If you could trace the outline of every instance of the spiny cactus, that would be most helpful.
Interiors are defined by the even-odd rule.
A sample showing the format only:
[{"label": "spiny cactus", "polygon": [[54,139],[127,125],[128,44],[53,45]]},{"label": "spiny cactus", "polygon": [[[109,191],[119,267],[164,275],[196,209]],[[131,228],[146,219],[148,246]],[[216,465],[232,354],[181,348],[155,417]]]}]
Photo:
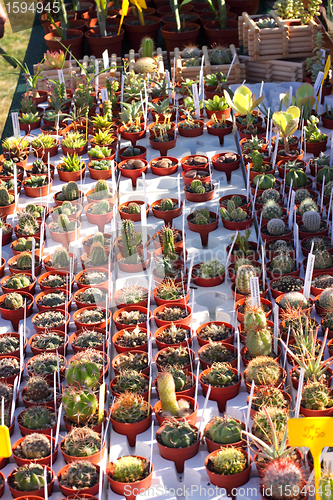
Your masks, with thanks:
[{"label": "spiny cactus", "polygon": [[262,201],[264,204],[268,202],[269,201],[273,201],[277,202],[281,201],[281,197],[278,191],[274,189],[271,188],[264,191],[261,196]]},{"label": "spiny cactus", "polygon": [[253,379],[256,385],[275,385],[280,381],[281,375],[280,367],[277,361],[267,356],[258,356],[250,361],[246,369],[246,381],[251,383]]},{"label": "spiny cactus", "polygon": [[19,253],[16,263],[17,268],[21,270],[31,269],[32,267],[32,254],[28,252],[22,252],[20,255]]},{"label": "spiny cactus", "polygon": [[330,470],[323,469],[325,470],[322,470],[321,476],[319,484],[319,491],[321,491],[321,500],[332,500],[333,492],[333,472]]},{"label": "spiny cactus", "polygon": [[106,264],[107,260],[107,255],[104,248],[102,244],[98,242],[95,242],[91,247],[90,256],[90,260],[93,266],[98,266]]},{"label": "spiny cactus", "polygon": [[63,213],[58,217],[57,226],[57,228],[58,232],[62,233],[66,233],[75,230],[77,226],[77,222],[73,220],[69,220],[68,216]]},{"label": "spiny cactus", "polygon": [[100,215],[109,213],[111,210],[111,206],[108,200],[102,200],[97,203],[94,204],[91,208],[91,213],[94,214]]},{"label": "spiny cactus", "polygon": [[266,228],[269,235],[274,236],[282,236],[285,232],[285,226],[284,222],[280,219],[271,219],[267,224]]},{"label": "spiny cactus", "polygon": [[148,417],[149,408],[147,403],[141,395],[134,394],[133,392],[125,392],[116,398],[113,408],[112,416],[116,421],[124,423],[133,423],[138,422]]},{"label": "spiny cactus", "polygon": [[309,191],[306,189],[302,188],[295,191],[295,202],[297,203],[301,203],[301,202],[309,197]]},{"label": "spiny cactus", "polygon": [[271,220],[272,219],[278,219],[282,216],[283,212],[282,208],[276,202],[272,200],[268,200],[264,205],[263,207],[262,214],[262,218],[267,220],[267,219]]},{"label": "spiny cactus", "polygon": [[232,60],[232,54],[230,49],[225,49],[227,48],[217,45],[216,44],[209,52],[209,59],[211,64],[214,65],[220,65],[229,64]]},{"label": "spiny cactus", "polygon": [[49,456],[51,452],[50,440],[43,434],[37,433],[33,433],[26,436],[24,440],[21,444],[21,449],[24,456],[29,459],[33,460],[38,459]]},{"label": "spiny cactus", "polygon": [[319,300],[319,306],[323,308],[328,312],[333,312],[333,288],[326,288],[321,294]]},{"label": "spiny cactus", "polygon": [[144,473],[146,468],[145,463],[140,457],[132,456],[124,456],[117,459],[113,464],[113,471],[112,476],[116,481],[126,483],[130,483],[135,482],[141,479]]},{"label": "spiny cactus", "polygon": [[273,258],[270,265],[270,269],[274,272],[279,272],[282,274],[288,274],[296,270],[296,264],[295,262],[289,255],[285,254],[280,254]]},{"label": "spiny cactus", "polygon": [[95,465],[87,461],[77,461],[70,464],[66,472],[60,476],[59,480],[61,485],[74,490],[84,490],[93,486],[98,483],[99,479],[99,475],[97,469]]},{"label": "spiny cactus", "polygon": [[300,309],[305,309],[309,307],[309,304],[305,297],[302,293],[298,292],[289,292],[285,294],[284,294],[280,300],[279,304],[282,309],[287,310],[288,308],[295,309],[302,308]]},{"label": "spiny cactus", "polygon": [[79,189],[77,183],[74,181],[70,181],[70,182],[62,186],[62,191],[58,196],[58,200],[61,201],[73,201],[78,199],[80,195]]},{"label": "spiny cactus", "polygon": [[244,210],[240,207],[237,208],[232,200],[229,200],[226,208],[222,206],[220,209],[220,214],[222,218],[223,219],[229,221],[238,222],[246,220],[247,216],[247,214],[245,210]]},{"label": "spiny cactus", "polygon": [[47,429],[53,426],[56,422],[54,413],[50,412],[50,410],[42,406],[34,406],[27,409],[20,414],[22,426],[26,428],[32,430],[42,430]]},{"label": "spiny cactus", "polygon": [[169,198],[166,198],[161,200],[160,207],[162,211],[167,211],[172,210],[174,209],[174,205],[173,201]]},{"label": "spiny cactus", "polygon": [[250,284],[250,278],[252,277],[256,277],[257,275],[256,271],[252,265],[246,264],[241,266],[240,266],[237,271],[236,278],[236,288],[238,292],[244,295],[248,295],[251,293]]},{"label": "spiny cactus", "polygon": [[5,308],[12,310],[16,310],[21,308],[24,306],[23,297],[23,296],[18,293],[12,292],[14,293],[10,293],[5,296],[5,300],[4,302]]},{"label": "spiny cactus", "polygon": [[164,227],[162,231],[162,247],[163,255],[166,257],[170,257],[172,260],[175,255],[175,251],[174,236],[172,229],[169,227]]},{"label": "spiny cactus", "polygon": [[56,269],[59,269],[68,267],[70,263],[70,257],[69,253],[67,249],[63,247],[60,247],[56,248],[52,256],[52,267]]},{"label": "spiny cactus", "polygon": [[252,428],[252,433],[257,437],[267,443],[272,443],[273,438],[272,427],[275,429],[277,440],[281,442],[285,434],[288,418],[288,412],[279,408],[273,407],[267,407],[259,410],[255,416]]},{"label": "spiny cactus", "polygon": [[100,232],[96,232],[93,237],[93,243],[99,242],[100,243],[104,246],[105,242],[104,234]]},{"label": "spiny cactus", "polygon": [[163,445],[172,448],[185,448],[192,445],[196,439],[197,433],[186,420],[178,421],[174,419],[169,419],[162,426],[160,430],[159,437]]},{"label": "spiny cactus", "polygon": [[83,360],[75,360],[69,364],[66,374],[67,383],[77,388],[84,388],[93,389],[99,381],[100,371],[98,365],[94,362]]},{"label": "spiny cactus", "polygon": [[156,67],[156,63],[153,57],[154,46],[154,42],[151,38],[147,37],[147,38],[142,39],[141,44],[139,51],[139,59],[135,62],[134,69],[135,73],[140,74],[146,75],[147,73],[154,74]]},{"label": "spiny cactus", "polygon": [[66,435],[62,444],[62,448],[65,453],[73,457],[87,457],[99,452],[101,444],[101,435],[86,426],[81,428],[73,428],[70,433]]},{"label": "spiny cactus", "polygon": [[187,45],[183,47],[182,52],[182,58],[185,59],[190,59],[196,57],[200,57],[200,51],[197,46],[193,45]]},{"label": "spiny cactus", "polygon": [[201,225],[205,225],[209,223],[209,219],[210,215],[208,209],[204,208],[203,209],[197,210],[194,211],[192,215],[192,222],[195,224]]},{"label": "spiny cactus", "polygon": [[246,469],[247,465],[247,460],[245,455],[240,449],[232,447],[228,447],[220,449],[215,456],[211,457],[211,461],[215,472],[222,475],[231,475],[239,473]]},{"label": "spiny cactus", "polygon": [[141,208],[139,204],[134,202],[130,202],[127,206],[128,213],[131,214],[140,214],[141,212]]},{"label": "spiny cactus", "polygon": [[331,254],[326,250],[318,250],[314,253],[315,255],[314,269],[319,270],[329,269],[329,268],[333,267],[333,259]]},{"label": "spiny cactus", "polygon": [[88,389],[79,389],[75,387],[68,387],[63,394],[62,399],[63,408],[66,416],[68,419],[79,424],[81,424],[85,422],[96,412],[98,403],[94,392]]},{"label": "spiny cactus", "polygon": [[214,387],[225,387],[233,385],[237,382],[238,378],[236,374],[233,371],[231,366],[226,363],[213,363],[208,373],[205,378],[204,382],[207,382]]},{"label": "spiny cactus", "polygon": [[142,393],[146,386],[146,380],[142,373],[132,370],[125,370],[118,375],[116,379],[118,393],[125,393],[126,391],[136,393]]},{"label": "spiny cactus", "polygon": [[27,212],[21,212],[19,215],[18,222],[19,230],[22,235],[30,236],[39,233],[40,229],[40,227],[34,215],[31,214]]},{"label": "spiny cactus", "polygon": [[205,435],[210,439],[216,443],[225,445],[226,444],[232,444],[237,442],[241,440],[241,436],[242,430],[241,424],[236,420],[225,415],[224,417],[216,416],[211,419],[206,426],[205,431]]},{"label": "spiny cactus", "polygon": [[171,416],[177,416],[179,411],[179,407],[176,396],[175,389],[175,383],[172,374],[168,372],[164,371],[159,375],[158,380],[158,390],[162,408],[163,411],[170,413]]},{"label": "spiny cactus", "polygon": [[10,277],[6,282],[6,288],[12,289],[16,289],[16,290],[29,286],[31,283],[29,276],[22,274],[15,274]]},{"label": "spiny cactus", "polygon": [[314,410],[325,410],[333,407],[333,399],[331,394],[331,390],[324,384],[318,381],[308,381],[306,385],[303,387],[301,403],[301,406],[307,409]]},{"label": "spiny cactus", "polygon": [[9,194],[7,188],[5,187],[0,187],[0,206],[6,206],[11,205],[14,201],[14,196]]},{"label": "spiny cactus", "polygon": [[301,201],[301,202],[298,208],[298,214],[302,216],[305,213],[309,211],[315,211],[319,212],[319,208],[315,201],[312,198],[308,197]]},{"label": "spiny cactus", "polygon": [[[32,463],[25,465],[17,468],[14,473],[12,479],[12,486],[17,490],[25,492],[35,491],[44,488],[44,467],[38,464]],[[49,483],[49,477],[48,480]]]},{"label": "spiny cactus", "polygon": [[305,228],[305,230],[311,233],[314,233],[319,231],[321,227],[321,218],[319,213],[315,211],[308,211],[303,214],[302,218],[302,222]]},{"label": "spiny cactus", "polygon": [[48,384],[46,380],[41,376],[37,375],[35,376],[29,377],[26,387],[25,396],[26,399],[36,402],[45,401],[48,397],[50,393],[50,389]]},{"label": "spiny cactus", "polygon": [[291,500],[297,500],[305,495],[301,493],[304,489],[306,482],[303,473],[299,466],[292,460],[287,458],[281,458],[269,462],[264,470],[264,474],[262,480],[262,486],[265,492],[269,490],[271,498],[278,500],[284,500],[287,498]]}]

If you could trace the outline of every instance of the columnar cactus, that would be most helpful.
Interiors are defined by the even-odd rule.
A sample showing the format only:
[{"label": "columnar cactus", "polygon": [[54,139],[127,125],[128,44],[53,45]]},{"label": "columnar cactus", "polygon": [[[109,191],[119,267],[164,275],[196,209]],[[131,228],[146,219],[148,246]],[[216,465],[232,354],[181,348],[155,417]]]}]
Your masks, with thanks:
[{"label": "columnar cactus", "polygon": [[237,442],[241,440],[242,428],[240,423],[236,420],[232,418],[226,416],[222,417],[218,416],[214,416],[208,423],[206,427],[205,434],[212,440],[217,443],[222,444],[232,444]]},{"label": "columnar cactus", "polygon": [[285,226],[284,222],[280,219],[271,219],[267,224],[267,231],[269,235],[274,236],[282,236],[285,232]]},{"label": "columnar cactus", "polygon": [[122,228],[121,229],[123,249],[124,255],[127,259],[131,257],[136,258],[137,251],[136,246],[136,239],[134,231],[134,226],[132,221],[128,220],[124,220],[122,224]]},{"label": "columnar cactus", "polygon": [[175,383],[173,377],[171,373],[165,371],[160,374],[158,378],[158,390],[162,408],[162,410],[169,413],[173,416],[177,416],[178,414],[179,408],[176,396],[175,389]]},{"label": "columnar cactus", "polygon": [[104,246],[105,241],[103,233],[99,232],[96,232],[93,237],[93,243],[99,242],[100,243]]},{"label": "columnar cactus", "polygon": [[194,443],[196,436],[196,432],[186,420],[182,421],[178,421],[173,419],[170,419],[162,426],[159,434],[162,444],[170,448],[185,448],[192,445]]},{"label": "columnar cactus", "polygon": [[107,255],[104,248],[102,244],[98,242],[95,242],[91,247],[90,256],[90,260],[93,266],[97,266],[97,267],[106,263],[107,261]]},{"label": "columnar cactus", "polygon": [[174,235],[172,229],[169,227],[165,227],[162,231],[162,249],[164,256],[168,256],[173,257],[175,254]]},{"label": "columnar cactus", "polygon": [[70,261],[70,257],[69,253],[67,249],[63,247],[58,247],[60,248],[56,248],[52,256],[52,267],[58,269],[65,268],[69,266]]},{"label": "columnar cactus", "polygon": [[315,211],[308,211],[303,214],[302,218],[302,222],[307,232],[314,233],[319,231],[321,226],[321,218],[319,213]]},{"label": "columnar cactus", "polygon": [[7,188],[5,187],[0,187],[0,206],[6,206],[11,205],[14,201],[14,196],[9,194]]},{"label": "columnar cactus", "polygon": [[244,295],[249,295],[251,291],[250,286],[250,278],[252,277],[256,277],[257,275],[256,271],[252,265],[245,264],[238,268],[236,276],[236,288],[238,292]]},{"label": "columnar cactus", "polygon": [[80,194],[78,186],[76,182],[75,181],[71,181],[66,184],[62,186],[62,192],[58,195],[58,199],[64,201],[73,201],[79,198]]}]

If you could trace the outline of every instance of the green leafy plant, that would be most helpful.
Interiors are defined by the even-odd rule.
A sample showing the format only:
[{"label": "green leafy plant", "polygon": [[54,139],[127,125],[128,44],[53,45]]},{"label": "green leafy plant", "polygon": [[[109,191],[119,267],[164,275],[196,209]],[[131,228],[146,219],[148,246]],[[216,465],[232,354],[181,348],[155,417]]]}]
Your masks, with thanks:
[{"label": "green leafy plant", "polygon": [[318,127],[319,119],[315,116],[313,115],[312,114],[307,122],[307,125],[304,127],[306,139],[307,142],[312,143],[321,142],[326,140],[327,139],[327,135],[320,132],[319,128]]},{"label": "green leafy plant", "polygon": [[299,121],[300,115],[300,111],[298,107],[294,106],[290,106],[286,112],[278,111],[274,113],[272,118],[275,126],[276,126],[284,140],[284,149],[286,153],[289,153],[289,148],[288,137],[294,133],[297,129]]},{"label": "green leafy plant", "polygon": [[68,154],[65,158],[64,155],[61,159],[61,162],[58,168],[61,167],[62,170],[69,172],[75,172],[80,170],[85,167],[84,166],[84,162],[80,160],[80,157],[75,153],[73,154]]}]

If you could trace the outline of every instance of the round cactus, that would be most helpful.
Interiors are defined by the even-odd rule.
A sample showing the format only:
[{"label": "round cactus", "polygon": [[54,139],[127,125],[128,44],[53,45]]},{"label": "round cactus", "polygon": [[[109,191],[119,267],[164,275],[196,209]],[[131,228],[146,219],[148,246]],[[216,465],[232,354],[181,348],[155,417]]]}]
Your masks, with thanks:
[{"label": "round cactus", "polygon": [[268,202],[268,201],[272,201],[279,202],[281,199],[281,197],[278,191],[274,189],[271,188],[266,190],[262,193],[261,198],[264,204]]},{"label": "round cactus", "polygon": [[329,269],[329,268],[333,267],[333,259],[331,254],[326,250],[318,250],[315,252],[315,256],[314,269],[319,270]]},{"label": "round cactus", "polygon": [[227,417],[221,417],[217,416],[212,418],[208,423],[206,427],[205,434],[209,438],[215,442],[221,444],[232,444],[237,442],[241,440],[242,429],[241,425],[237,420]]},{"label": "round cactus", "polygon": [[269,200],[264,204],[262,212],[262,218],[267,220],[267,219],[271,220],[272,219],[278,219],[282,216],[283,212],[282,208],[274,201],[273,200]]},{"label": "round cactus", "polygon": [[50,440],[44,434],[36,433],[31,434],[27,435],[21,445],[21,449],[25,457],[32,460],[43,458],[49,456],[51,452]]},{"label": "round cactus", "polygon": [[86,389],[79,390],[73,387],[69,387],[64,393],[62,397],[62,401],[65,414],[68,419],[79,424],[86,422],[95,412],[97,409],[97,400],[95,395],[93,391]]},{"label": "round cactus", "polygon": [[48,384],[46,380],[41,376],[34,376],[30,377],[27,383],[25,394],[25,398],[34,402],[46,401],[50,393],[50,389]]},{"label": "round cactus", "polygon": [[245,455],[240,449],[232,447],[226,447],[218,451],[218,453],[211,458],[212,464],[215,472],[222,475],[231,475],[239,473],[246,469],[247,465],[247,460]]},{"label": "round cactus", "polygon": [[245,373],[246,381],[251,383],[253,379],[256,385],[276,385],[281,377],[281,373],[279,364],[275,360],[270,357],[266,356],[258,356],[251,360],[248,365]]},{"label": "round cactus", "polygon": [[275,257],[272,260],[270,265],[270,269],[274,272],[278,272],[282,274],[288,274],[296,270],[296,264],[294,260],[288,255],[284,254],[280,254]]},{"label": "round cactus", "polygon": [[194,443],[196,436],[196,432],[186,420],[180,421],[170,419],[161,427],[160,431],[159,436],[163,445],[172,448],[185,448],[192,445]]},{"label": "round cactus", "polygon": [[32,268],[32,254],[31,254],[28,252],[22,252],[18,257],[16,262],[17,268],[23,270]]},{"label": "round cactus", "polygon": [[16,489],[20,491],[26,492],[35,491],[44,488],[44,467],[38,464],[32,463],[25,465],[17,468],[13,475],[13,482],[12,486]]},{"label": "round cactus", "polygon": [[170,198],[166,198],[161,200],[160,206],[162,211],[167,211],[172,210],[174,209],[174,205],[171,199]]},{"label": "round cactus", "polygon": [[283,500],[288,499],[293,500],[297,500],[302,497],[306,496],[301,493],[306,485],[306,482],[302,471],[298,465],[293,460],[286,458],[281,458],[276,460],[270,461],[264,470],[264,475],[262,479],[262,489],[269,492],[270,498],[274,498],[276,500]]},{"label": "round cactus", "polygon": [[99,242],[100,243],[104,246],[105,241],[103,233],[99,232],[96,232],[93,237],[93,243]]},{"label": "round cactus", "polygon": [[182,58],[187,59],[191,59],[196,57],[200,57],[200,51],[197,46],[193,45],[189,45],[182,48]]},{"label": "round cactus", "polygon": [[98,483],[99,475],[96,466],[88,461],[82,460],[82,461],[70,463],[70,464],[66,472],[62,474],[59,480],[61,485],[74,490],[84,490],[93,486]]},{"label": "round cactus", "polygon": [[295,309],[301,308],[302,309],[307,309],[309,306],[309,304],[305,297],[302,293],[298,292],[289,292],[285,294],[284,294],[280,300],[279,304],[282,309],[287,310],[288,308]]},{"label": "round cactus", "polygon": [[7,188],[5,187],[0,187],[0,206],[6,206],[11,205],[14,201],[14,196],[9,194]]},{"label": "round cactus", "polygon": [[14,293],[10,293],[5,296],[5,300],[4,302],[5,308],[12,310],[16,310],[21,308],[24,306],[23,297],[23,296],[18,293],[12,292]]},{"label": "round cactus", "polygon": [[29,276],[22,274],[15,274],[10,277],[6,282],[6,288],[14,289],[18,290],[18,289],[26,287],[30,285],[31,283]]},{"label": "round cactus", "polygon": [[311,198],[310,197],[303,199],[298,208],[298,212],[301,216],[306,212],[311,211],[315,211],[319,212],[319,208],[315,201]]},{"label": "round cactus", "polygon": [[321,294],[319,300],[319,306],[323,308],[329,312],[333,312],[333,288],[326,288]]},{"label": "round cactus", "polygon": [[267,229],[268,234],[272,236],[282,236],[285,232],[285,226],[284,222],[280,219],[272,219],[270,220],[269,220],[266,227]]},{"label": "round cactus", "polygon": [[143,460],[139,457],[133,456],[124,456],[117,459],[116,461],[112,463],[113,467],[113,472],[112,476],[116,481],[124,483],[131,483],[139,480],[142,476],[144,474],[145,468]]},{"label": "round cactus", "polygon": [[307,409],[314,410],[325,410],[333,407],[333,400],[330,389],[324,384],[318,381],[309,381],[303,388],[302,395],[301,406]]},{"label": "round cactus", "polygon": [[69,455],[73,457],[87,457],[95,454],[100,451],[101,439],[101,435],[98,433],[87,427],[77,428],[73,428],[70,433],[65,436],[62,447],[64,452]]},{"label": "round cactus", "polygon": [[99,368],[97,364],[93,362],[81,361],[73,361],[69,366],[66,374],[66,378],[69,385],[72,385],[76,387],[93,389],[99,381],[100,373]]},{"label": "round cactus", "polygon": [[300,203],[304,200],[308,198],[309,198],[309,191],[303,188],[301,189],[297,189],[299,190],[295,191],[295,201],[296,203]]},{"label": "round cactus", "polygon": [[76,182],[75,181],[71,181],[67,183],[69,184],[63,185],[61,194],[57,196],[59,200],[68,201],[73,201],[79,198],[80,194],[78,186]]},{"label": "round cactus", "polygon": [[302,222],[305,228],[305,230],[311,233],[314,233],[319,231],[321,227],[321,219],[320,214],[316,211],[308,211],[303,214],[302,218]]},{"label": "round cactus", "polygon": [[96,242],[91,246],[90,259],[91,262],[93,266],[99,266],[105,264],[107,261],[107,255],[104,248],[102,244],[98,242]]},{"label": "round cactus", "polygon": [[97,203],[94,204],[91,209],[91,213],[94,214],[100,215],[109,213],[111,207],[108,201],[109,200],[104,199],[106,200],[102,200]]},{"label": "round cactus", "polygon": [[65,268],[69,266],[70,262],[70,257],[69,253],[67,249],[63,247],[58,247],[60,248],[56,248],[52,256],[52,267],[58,269]]},{"label": "round cactus", "polygon": [[127,209],[129,214],[140,214],[141,212],[141,210],[140,205],[134,202],[132,202],[127,205]]},{"label": "round cactus", "polygon": [[249,295],[251,291],[250,286],[250,278],[252,277],[256,277],[257,275],[256,271],[252,265],[245,264],[238,268],[236,276],[236,288],[238,292],[244,295]]},{"label": "round cactus", "polygon": [[237,382],[238,378],[233,371],[231,366],[226,363],[214,363],[211,367],[207,376],[208,383],[214,387],[224,387],[233,385]]},{"label": "round cactus", "polygon": [[42,430],[47,429],[51,427],[55,424],[55,415],[51,413],[48,409],[42,406],[34,406],[29,408],[20,414],[22,426],[26,428],[32,430]]}]

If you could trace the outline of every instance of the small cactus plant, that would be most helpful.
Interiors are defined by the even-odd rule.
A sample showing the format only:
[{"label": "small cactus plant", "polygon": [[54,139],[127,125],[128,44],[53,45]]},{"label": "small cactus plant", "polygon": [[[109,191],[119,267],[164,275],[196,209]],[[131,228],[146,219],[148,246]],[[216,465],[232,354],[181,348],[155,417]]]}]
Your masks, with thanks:
[{"label": "small cactus plant", "polygon": [[288,274],[296,270],[296,264],[294,260],[288,255],[284,254],[281,253],[272,259],[270,266],[270,268],[274,273],[278,272],[281,274]]},{"label": "small cactus plant", "polygon": [[236,443],[241,440],[242,431],[242,427],[240,422],[234,419],[227,416],[222,417],[218,416],[214,416],[208,423],[203,434],[216,443],[223,445]]},{"label": "small cactus plant", "polygon": [[185,448],[192,445],[197,438],[197,431],[191,427],[191,426],[186,420],[178,421],[174,419],[168,419],[162,426],[158,435],[158,439],[160,439],[163,445],[172,448]]},{"label": "small cactus plant", "polygon": [[281,371],[278,362],[270,357],[266,356],[257,356],[249,362],[245,372],[245,378],[248,383],[251,383],[253,379],[256,385],[276,385],[280,381],[281,377]]},{"label": "small cactus plant", "polygon": [[164,198],[166,199],[162,199],[160,205],[160,209],[163,211],[167,211],[172,210],[174,209],[174,205],[173,201],[169,198]]},{"label": "small cactus plant", "polygon": [[76,462],[70,463],[70,464],[66,472],[60,476],[59,481],[61,485],[74,490],[83,490],[90,488],[98,483],[99,479],[99,474],[97,469],[95,465],[87,461],[84,460]]},{"label": "small cactus plant", "polygon": [[269,408],[264,408],[258,411],[254,418],[252,429],[252,433],[258,438],[267,443],[271,444],[274,438],[273,436],[274,430],[278,442],[281,442],[284,438],[287,425],[288,417],[288,412],[279,408],[273,407],[267,407]]},{"label": "small cactus plant", "polygon": [[138,481],[144,476],[148,463],[141,458],[134,456],[124,456],[119,458],[114,462],[112,463],[113,469],[112,476],[116,481],[126,483],[130,483]]},{"label": "small cactus plant", "polygon": [[71,181],[66,184],[62,186],[62,190],[60,194],[58,194],[57,199],[60,201],[73,201],[77,200],[80,196],[80,194],[78,186],[76,182],[75,181]]},{"label": "small cactus plant", "polygon": [[246,264],[241,266],[240,266],[237,271],[236,278],[236,288],[239,293],[243,295],[248,295],[251,293],[250,284],[250,278],[252,277],[256,277],[257,275],[255,268],[251,265],[250,264]]},{"label": "small cactus plant", "polygon": [[175,384],[173,376],[170,372],[164,371],[159,375],[158,380],[158,390],[162,408],[163,414],[169,416],[178,417],[182,416],[182,410],[187,409],[185,405],[183,406],[179,400],[177,401],[175,390]]},{"label": "small cactus plant", "polygon": [[210,459],[212,463],[213,470],[218,474],[225,475],[230,475],[237,474],[245,470],[247,466],[247,460],[245,455],[240,449],[232,447],[227,447],[220,450]]},{"label": "small cactus plant", "polygon": [[321,294],[319,300],[319,306],[326,310],[328,312],[333,312],[333,288],[326,288]]},{"label": "small cactus plant", "polygon": [[55,414],[50,411],[49,409],[42,406],[32,406],[20,414],[21,423],[26,429],[33,430],[43,430],[48,429],[53,426],[56,422],[55,418]]},{"label": "small cactus plant", "polygon": [[67,249],[63,247],[60,247],[56,248],[53,254],[51,259],[51,263],[52,267],[56,269],[60,269],[68,267],[70,263],[70,257],[69,253]]},{"label": "small cactus plant", "polygon": [[303,387],[301,403],[301,406],[307,409],[314,410],[325,410],[333,407],[333,398],[330,389],[324,384],[318,381],[308,381],[306,385]]},{"label": "small cactus plant", "polygon": [[87,422],[92,415],[96,412],[97,408],[97,399],[93,391],[86,389],[79,389],[75,387],[68,387],[63,394],[62,399],[63,408],[66,416],[70,421],[76,422],[80,424]]},{"label": "small cactus plant", "polygon": [[320,214],[316,211],[308,211],[303,214],[302,219],[302,223],[306,231],[310,233],[315,233],[319,231],[321,227],[321,219]]},{"label": "small cactus plant", "polygon": [[284,294],[281,299],[279,303],[280,307],[285,310],[289,309],[287,308],[294,309],[299,309],[297,308],[305,309],[309,307],[309,304],[305,297],[302,293],[298,292],[289,292],[285,294]]},{"label": "small cactus plant", "polygon": [[35,403],[47,400],[49,396],[50,392],[49,386],[46,380],[41,376],[37,375],[35,376],[29,377],[29,379],[26,386],[25,397],[28,400],[35,402]]},{"label": "small cactus plant", "polygon": [[267,220],[267,219],[271,220],[272,219],[278,219],[282,216],[283,212],[282,208],[273,200],[268,200],[264,205],[262,211],[262,218]]},{"label": "small cactus plant", "polygon": [[247,212],[240,207],[237,208],[232,200],[229,200],[226,208],[222,206],[220,209],[220,214],[222,218],[223,219],[227,221],[240,222],[246,220],[248,217]]},{"label": "small cactus plant", "polygon": [[6,295],[5,298],[4,304],[5,308],[12,310],[16,310],[22,308],[24,305],[23,296],[18,293],[14,292]]},{"label": "small cactus plant", "polygon": [[269,220],[266,227],[267,231],[270,236],[282,236],[285,232],[285,226],[284,222],[280,219],[274,219],[276,218]]},{"label": "small cactus plant", "polygon": [[[25,492],[29,492],[38,490],[44,488],[44,467],[38,464],[32,462],[28,464],[17,468],[14,472],[12,478],[12,482],[11,486],[20,491]],[[47,476],[47,482],[49,483],[51,478]],[[50,476],[50,474],[47,475]]]},{"label": "small cactus plant", "polygon": [[331,254],[326,250],[318,250],[314,253],[315,255],[314,269],[319,270],[324,270],[333,267],[333,259]]},{"label": "small cactus plant", "polygon": [[125,392],[118,397],[115,401],[113,406],[112,417],[116,421],[124,423],[134,423],[139,422],[144,419],[149,415],[149,408],[148,404],[141,395],[134,394],[133,392]]},{"label": "small cactus plant", "polygon": [[51,451],[50,441],[46,435],[38,433],[33,433],[28,435],[27,435],[16,451],[15,449],[15,454],[19,456],[22,453],[25,458],[29,459],[34,460],[46,457],[50,455]]},{"label": "small cactus plant", "polygon": [[288,458],[280,458],[280,459],[272,461],[266,466],[262,480],[262,489],[271,493],[269,497],[276,500],[297,500],[307,495],[303,494],[306,483],[303,473],[299,466],[292,460]]},{"label": "small cactus plant", "polygon": [[70,433],[66,435],[62,443],[62,448],[65,453],[73,457],[88,457],[97,453],[100,451],[101,441],[101,435],[95,432],[91,429],[87,427],[80,428],[73,428]]}]

